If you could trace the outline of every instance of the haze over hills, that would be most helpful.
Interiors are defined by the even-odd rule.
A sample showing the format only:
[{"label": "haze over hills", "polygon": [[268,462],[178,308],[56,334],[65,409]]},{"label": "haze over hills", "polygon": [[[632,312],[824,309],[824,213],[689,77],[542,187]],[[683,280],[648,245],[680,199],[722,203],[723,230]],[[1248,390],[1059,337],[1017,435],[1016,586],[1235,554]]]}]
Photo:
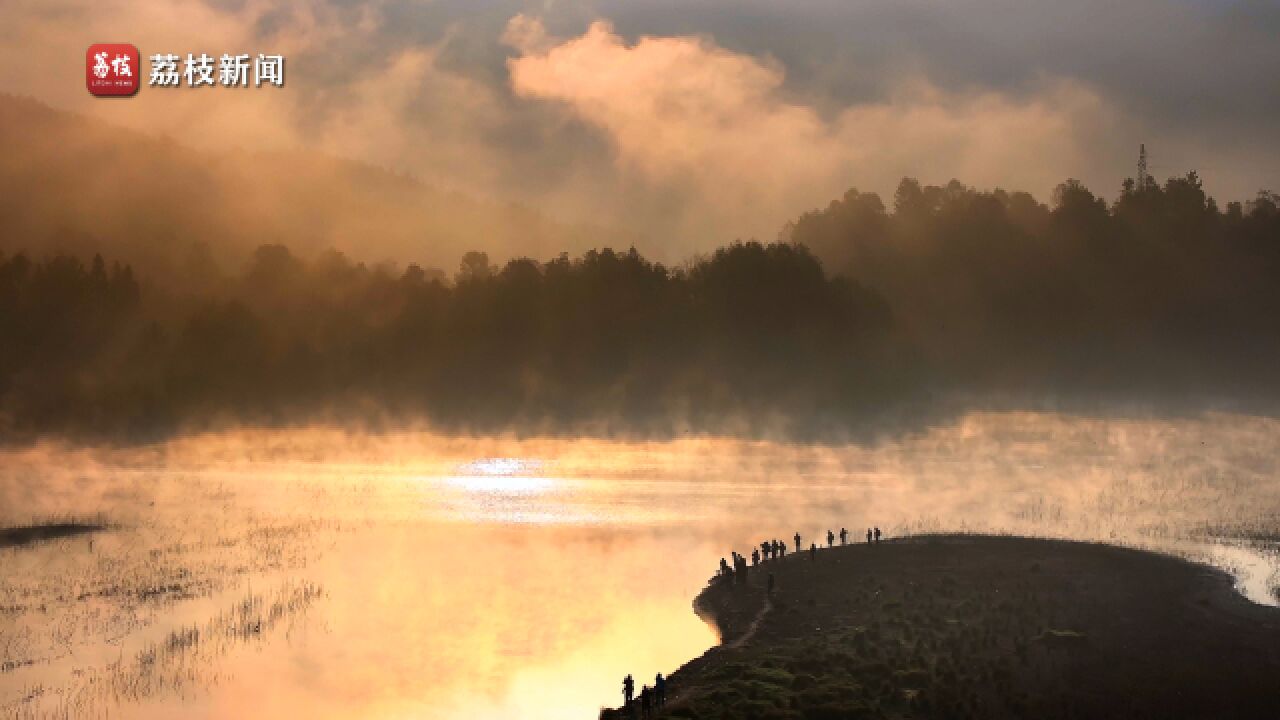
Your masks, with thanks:
[{"label": "haze over hills", "polygon": [[7,96],[0,100],[0,131],[22,139],[0,162],[0,333],[11,350],[0,356],[0,426],[17,434],[62,432],[131,437],[232,423],[425,421],[450,430],[662,436],[686,432],[838,439],[911,428],[944,414],[978,408],[1062,408],[1109,412],[1134,406],[1158,412],[1227,409],[1274,413],[1280,389],[1274,370],[1280,358],[1280,198],[1269,192],[1220,208],[1193,171],[1160,184],[1152,177],[1127,180],[1112,204],[1068,179],[1044,205],[1027,193],[902,181],[891,202],[855,190],[787,225],[776,243],[738,242],[669,266],[601,234],[443,193],[375,168],[312,154],[204,153]]},{"label": "haze over hills", "polygon": [[1158,399],[1194,408],[1207,401],[1248,404],[1275,391],[1274,370],[1280,351],[1280,197],[1264,190],[1245,202],[1228,201],[1223,209],[1205,191],[1194,170],[1160,183],[1151,177],[1124,180],[1119,196],[1110,204],[1074,179],[1059,185],[1049,206],[1024,192],[982,191],[954,181],[944,186],[926,186],[905,178],[890,201],[852,189],[822,210],[807,213],[786,227],[785,238],[812,248],[829,272],[847,276],[885,297],[901,330],[955,385],[977,393],[1114,401],[1123,398]]},{"label": "haze over hills", "polygon": [[452,268],[464,252],[481,247],[497,260],[520,255],[549,256],[565,251],[577,253],[603,242],[626,246],[633,241],[622,234],[562,224],[521,206],[476,200],[368,165],[309,152],[251,152],[232,148],[221,154],[193,150],[165,135],[149,135],[51,108],[31,99],[0,93],[0,135],[6,138],[6,151],[0,155],[0,249],[36,253],[63,251],[86,257],[96,252],[128,261],[156,283],[180,277],[184,283],[208,276],[211,262],[228,273],[239,269],[257,245],[281,242],[304,258],[332,248],[365,262],[391,261]]}]

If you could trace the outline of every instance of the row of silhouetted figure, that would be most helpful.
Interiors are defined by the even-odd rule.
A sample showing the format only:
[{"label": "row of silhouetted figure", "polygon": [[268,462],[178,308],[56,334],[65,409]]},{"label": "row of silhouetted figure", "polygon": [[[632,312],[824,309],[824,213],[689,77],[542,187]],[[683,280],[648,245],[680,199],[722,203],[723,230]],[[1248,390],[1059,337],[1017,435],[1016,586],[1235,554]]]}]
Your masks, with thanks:
[{"label": "row of silhouetted figure", "polygon": [[643,718],[651,718],[652,714],[666,705],[666,680],[662,674],[658,673],[655,678],[653,688],[646,684],[642,688],[637,698],[634,679],[629,673],[623,681],[624,708],[631,710],[633,715],[635,707],[632,702],[637,701]]},{"label": "row of silhouetted figure", "polygon": [[[765,562],[784,558],[787,552],[787,544],[777,539],[762,541],[758,548],[753,548],[750,558],[731,550],[731,560],[721,557],[719,575],[722,579],[732,577],[735,583],[745,583],[751,567]],[[666,690],[667,681],[662,674],[657,673],[653,687],[644,684],[637,697],[634,678],[629,673],[623,680],[624,707],[634,715],[637,706],[643,718],[649,718],[666,704],[667,695]],[[841,545],[847,545],[850,535],[846,528],[841,528],[837,536],[834,530],[828,530],[826,537],[828,547],[834,547],[838,536]],[[879,527],[867,528],[865,535],[867,545],[881,542],[882,533]],[[795,552],[800,553],[803,547],[801,534],[797,531],[794,536]],[[817,542],[809,545],[810,560],[816,560],[818,547]],[[772,594],[774,587],[774,578],[770,572],[767,584],[768,592]]]},{"label": "row of silhouetted figure", "polygon": [[[774,539],[761,542],[759,547],[752,550],[749,565],[746,557],[735,551],[731,551],[732,564],[725,558],[721,558],[719,575],[723,577],[732,576],[736,582],[745,583],[750,566],[759,566],[762,562],[784,558],[787,552],[787,545],[779,540]],[[879,527],[866,528],[865,538],[867,544],[879,543],[884,535]],[[838,536],[841,546],[849,544],[849,531],[841,527]],[[793,537],[795,545],[795,552],[799,553],[803,551],[802,537],[798,530]],[[834,547],[837,536],[834,530],[828,530],[826,535],[827,547]],[[810,559],[816,559],[818,546],[816,541],[809,546]]]}]

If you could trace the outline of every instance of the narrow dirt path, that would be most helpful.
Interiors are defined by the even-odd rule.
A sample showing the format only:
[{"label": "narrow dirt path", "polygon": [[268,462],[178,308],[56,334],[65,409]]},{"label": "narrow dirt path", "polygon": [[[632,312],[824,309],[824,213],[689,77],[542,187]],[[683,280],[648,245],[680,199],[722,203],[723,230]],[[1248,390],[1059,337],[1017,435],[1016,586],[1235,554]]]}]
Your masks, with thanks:
[{"label": "narrow dirt path", "polygon": [[[731,642],[714,646],[703,656],[690,661],[685,667],[706,662],[716,666],[725,659],[718,656],[717,652],[726,649],[737,649],[752,639],[768,614],[773,608],[772,597],[766,593],[764,602],[752,618],[743,632]],[[671,689],[667,702],[663,708],[654,710],[654,718],[664,717],[670,712],[706,694],[710,688],[700,686],[688,687],[677,686]],[[640,718],[640,703],[637,698],[629,708],[603,709],[601,718]]]},{"label": "narrow dirt path", "polygon": [[753,637],[766,615],[773,608],[771,596],[766,595],[765,602],[749,624],[746,630],[739,637],[726,647],[732,648],[736,648],[740,647]]},{"label": "narrow dirt path", "polygon": [[[744,632],[731,643],[722,645],[719,647],[732,649],[740,647],[752,638],[760,626],[767,614],[773,608],[771,596],[766,595],[765,602],[753,618]],[[661,713],[665,713],[706,693],[708,688],[696,687],[690,689],[678,690],[672,694],[664,708],[656,716],[661,717]]]}]

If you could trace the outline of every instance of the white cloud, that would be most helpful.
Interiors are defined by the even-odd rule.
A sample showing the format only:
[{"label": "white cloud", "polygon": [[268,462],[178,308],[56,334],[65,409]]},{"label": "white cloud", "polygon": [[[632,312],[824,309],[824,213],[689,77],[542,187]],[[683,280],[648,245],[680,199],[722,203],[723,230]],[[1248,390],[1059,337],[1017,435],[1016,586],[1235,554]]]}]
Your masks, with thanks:
[{"label": "white cloud", "polygon": [[729,51],[702,37],[644,37],[629,45],[606,21],[595,22],[582,36],[550,43],[537,21],[520,15],[512,21],[506,38],[521,54],[509,61],[512,88],[519,96],[552,101],[608,134],[621,171],[638,175],[652,186],[677,186],[687,191],[690,229],[770,236],[785,219],[842,193],[851,183],[872,189],[891,188],[903,175],[922,175],[927,179],[963,178],[968,183],[1029,187],[1043,192],[1063,178],[1063,168],[1083,152],[1084,137],[1113,121],[1112,114],[1096,94],[1076,83],[1048,80],[1034,97],[1018,99],[995,92],[947,93],[920,77],[903,84],[888,100],[850,106],[826,119],[814,108],[790,101],[783,91],[784,69],[773,62]]}]

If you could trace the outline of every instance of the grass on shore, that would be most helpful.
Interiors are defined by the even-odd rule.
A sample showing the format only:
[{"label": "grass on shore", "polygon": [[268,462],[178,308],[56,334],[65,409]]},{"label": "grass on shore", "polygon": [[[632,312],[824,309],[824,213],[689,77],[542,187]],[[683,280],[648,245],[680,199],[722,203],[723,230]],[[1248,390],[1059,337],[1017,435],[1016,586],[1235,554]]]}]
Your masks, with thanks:
[{"label": "grass on shore", "polygon": [[[1280,610],[1252,605],[1235,593],[1226,575],[1170,558],[1100,545],[1011,538],[950,536],[822,550],[812,562],[806,552],[753,570],[746,585],[715,581],[698,598],[699,611],[719,624],[726,643],[681,668],[669,681],[674,700],[656,717],[690,719],[824,720],[870,718],[1013,718],[1276,717],[1280,694]],[[764,581],[770,571],[778,582],[770,607],[744,642],[734,641],[764,604]],[[629,717],[621,711],[604,711],[602,718]]]},{"label": "grass on shore", "polygon": [[28,544],[107,530],[110,526],[102,515],[93,517],[63,517],[35,520],[27,524],[0,528],[0,548],[24,546]]}]

